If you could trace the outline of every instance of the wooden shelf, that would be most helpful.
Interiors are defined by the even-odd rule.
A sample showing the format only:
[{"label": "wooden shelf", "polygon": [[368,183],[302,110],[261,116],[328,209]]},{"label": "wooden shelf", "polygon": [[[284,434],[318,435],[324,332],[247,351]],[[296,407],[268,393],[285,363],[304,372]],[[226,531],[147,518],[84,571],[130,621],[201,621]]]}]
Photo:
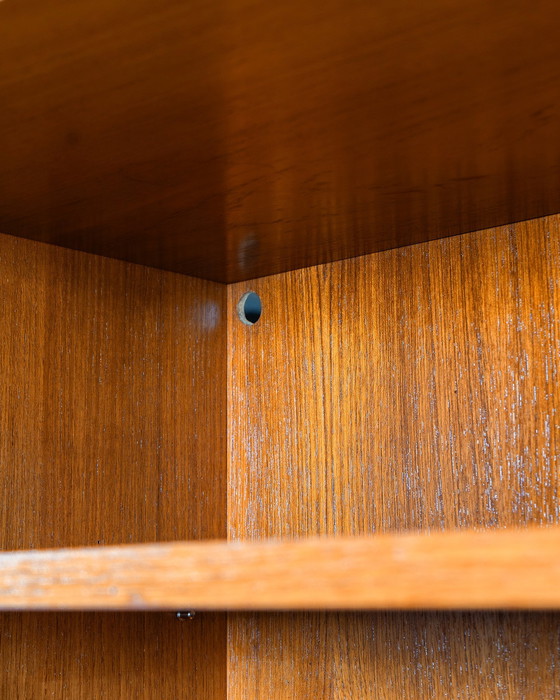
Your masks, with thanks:
[{"label": "wooden shelf", "polygon": [[210,541],[17,552],[0,554],[0,609],[27,609],[63,610],[80,609],[171,609],[345,609],[560,608],[560,527],[549,528],[501,531],[395,535],[352,538],[317,538],[300,540],[232,543]]}]

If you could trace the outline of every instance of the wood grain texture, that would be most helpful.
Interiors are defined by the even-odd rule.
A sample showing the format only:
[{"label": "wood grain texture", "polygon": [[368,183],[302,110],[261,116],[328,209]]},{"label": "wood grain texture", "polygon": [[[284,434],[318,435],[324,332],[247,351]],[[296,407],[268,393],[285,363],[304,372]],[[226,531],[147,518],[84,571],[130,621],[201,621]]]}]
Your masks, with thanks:
[{"label": "wood grain texture", "polygon": [[[214,284],[2,235],[0,239],[0,315],[2,331],[0,363],[0,548],[5,550],[219,537],[225,535],[225,339],[224,288]],[[209,620],[196,632],[164,632],[170,626],[161,618],[161,632],[154,632],[157,617],[143,618],[102,616],[98,621],[81,616],[43,617],[45,627],[34,617],[1,616],[2,669],[3,697],[46,697],[62,688],[64,697],[87,697],[93,687],[96,697],[162,697],[151,686],[141,695],[144,673],[162,674],[154,666],[168,657],[167,686],[172,697],[199,697],[203,687],[213,688],[219,698],[225,683],[224,618]],[[195,678],[181,673],[187,660],[203,669]],[[131,650],[159,648],[154,658],[135,658]],[[129,653],[114,647],[118,640],[134,636]],[[214,662],[222,654],[219,665],[205,662],[211,646]]]},{"label": "wood grain texture", "polygon": [[[363,534],[558,523],[559,394],[560,334],[557,312],[560,294],[560,219],[552,217],[262,279],[230,287],[230,309],[245,289],[252,288],[262,296],[263,315],[255,326],[246,326],[230,315],[229,485],[228,508],[229,537],[234,540],[321,534]],[[231,697],[375,697],[374,689],[381,687],[379,697],[403,698],[402,687],[394,683],[395,674],[408,668],[405,697],[426,698],[426,682],[436,681],[452,697],[518,697],[517,688],[524,687],[525,697],[555,697],[559,620],[555,614],[538,620],[539,636],[533,636],[533,621],[516,631],[517,622],[501,621],[498,627],[485,615],[420,618],[317,615],[268,617],[248,614],[230,618],[229,683]],[[500,691],[493,674],[478,671],[496,666],[500,638],[517,665]],[[363,645],[377,627],[382,620],[384,645]],[[521,641],[529,636],[538,648],[539,665],[532,665],[533,652]],[[449,679],[464,658],[462,689]],[[412,668],[415,654],[422,656],[426,676]],[[468,637],[458,657],[452,647],[463,634]],[[443,626],[447,631],[449,643],[439,635]],[[418,640],[416,652],[409,642],[414,636]],[[409,634],[403,637],[403,625],[410,625]]]},{"label": "wood grain texture", "polygon": [[375,700],[446,698],[457,700],[554,700],[558,694],[559,618],[555,615],[536,613],[332,613],[230,613],[229,618],[229,661],[230,671],[229,698],[284,700],[365,698]]},{"label": "wood grain texture", "polygon": [[225,698],[225,645],[222,641],[224,630],[224,615],[208,613],[187,622],[180,622],[170,613],[34,613],[5,613],[1,616],[0,635],[0,694],[2,698],[33,699],[61,698],[75,700],[90,700],[94,698],[130,700],[186,698],[199,700],[210,698]]},{"label": "wood grain texture", "polygon": [[0,193],[0,231],[224,281],[239,280],[560,211],[559,53],[556,49],[560,11],[554,0],[505,2],[432,0],[428,3],[354,0],[270,3],[181,1],[69,0],[0,3]]},{"label": "wood grain texture", "polygon": [[315,538],[282,542],[271,541],[242,543],[208,542],[153,544],[17,552],[0,555],[0,609],[79,610],[184,610],[407,609],[479,609],[486,608],[543,609],[560,608],[560,527],[504,531],[435,533],[430,535],[407,534],[349,538]]}]

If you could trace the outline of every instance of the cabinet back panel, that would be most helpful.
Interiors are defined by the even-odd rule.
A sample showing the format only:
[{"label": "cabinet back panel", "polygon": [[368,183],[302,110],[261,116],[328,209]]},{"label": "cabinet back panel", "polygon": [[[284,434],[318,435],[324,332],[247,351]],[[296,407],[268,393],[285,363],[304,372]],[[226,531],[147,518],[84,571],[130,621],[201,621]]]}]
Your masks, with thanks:
[{"label": "cabinet back panel", "polygon": [[[230,309],[245,290],[252,289],[262,297],[263,315],[255,326],[243,325],[232,312],[230,322],[229,486],[228,525],[230,539],[317,534],[352,534],[475,527],[484,528],[559,523],[558,498],[560,327],[556,313],[560,299],[560,218],[552,217],[269,277],[230,287]],[[238,615],[230,617],[230,697],[438,697],[553,697],[560,628],[558,615],[427,614],[423,615]]]}]

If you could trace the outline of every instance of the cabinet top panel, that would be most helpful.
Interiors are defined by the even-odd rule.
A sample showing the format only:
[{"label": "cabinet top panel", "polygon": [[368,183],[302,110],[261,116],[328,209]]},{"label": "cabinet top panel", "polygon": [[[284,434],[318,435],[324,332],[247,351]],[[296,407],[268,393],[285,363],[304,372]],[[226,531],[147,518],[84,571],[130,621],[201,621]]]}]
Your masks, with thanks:
[{"label": "cabinet top panel", "polygon": [[560,211],[560,54],[557,47],[560,5],[554,1],[530,2],[432,0],[420,2],[318,0],[257,3],[252,0],[129,2],[121,0],[0,1],[0,231],[224,282],[237,281]]}]

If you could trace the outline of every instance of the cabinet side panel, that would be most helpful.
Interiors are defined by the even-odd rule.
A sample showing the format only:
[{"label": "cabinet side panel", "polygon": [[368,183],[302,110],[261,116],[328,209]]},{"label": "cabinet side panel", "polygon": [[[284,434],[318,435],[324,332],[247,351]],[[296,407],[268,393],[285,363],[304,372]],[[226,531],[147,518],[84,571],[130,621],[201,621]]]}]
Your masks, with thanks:
[{"label": "cabinet side panel", "polygon": [[[262,296],[263,314],[257,325],[242,325],[232,314],[230,338],[228,533],[231,539],[318,534],[353,534],[558,523],[558,497],[560,328],[556,311],[560,306],[560,218],[551,217],[262,279],[230,287],[230,308],[249,287]],[[559,660],[560,615],[448,614],[398,614],[236,615],[230,617],[229,693],[232,698],[464,697],[554,697],[557,688],[555,668]]]},{"label": "cabinet side panel", "polygon": [[[0,546],[3,550],[223,537],[225,533],[226,407],[224,288],[216,284],[0,235],[0,365]],[[210,616],[183,624],[169,615],[10,614],[0,616],[0,697],[105,697],[109,698],[162,697],[162,687],[169,697],[222,697],[225,692],[225,616]]]}]

